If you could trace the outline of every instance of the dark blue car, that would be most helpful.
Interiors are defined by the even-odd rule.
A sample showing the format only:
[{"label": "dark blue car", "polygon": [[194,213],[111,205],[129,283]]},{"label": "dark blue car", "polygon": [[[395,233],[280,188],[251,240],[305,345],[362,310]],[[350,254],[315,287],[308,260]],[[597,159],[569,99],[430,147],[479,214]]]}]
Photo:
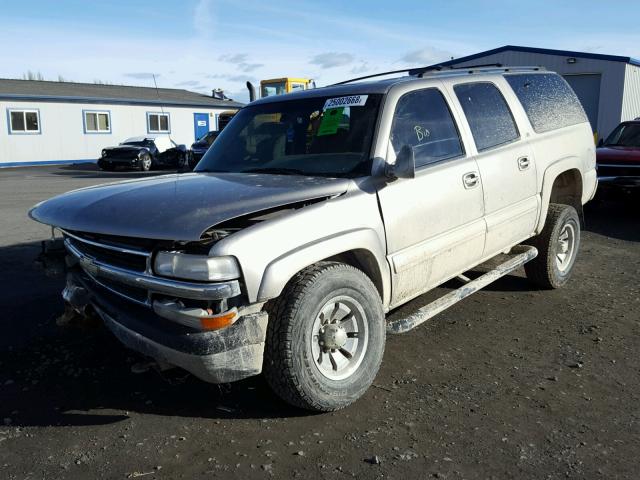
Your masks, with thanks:
[{"label": "dark blue car", "polygon": [[188,169],[191,171],[200,160],[218,136],[220,132],[218,131],[210,131],[194,142],[191,147],[191,154],[188,161]]}]

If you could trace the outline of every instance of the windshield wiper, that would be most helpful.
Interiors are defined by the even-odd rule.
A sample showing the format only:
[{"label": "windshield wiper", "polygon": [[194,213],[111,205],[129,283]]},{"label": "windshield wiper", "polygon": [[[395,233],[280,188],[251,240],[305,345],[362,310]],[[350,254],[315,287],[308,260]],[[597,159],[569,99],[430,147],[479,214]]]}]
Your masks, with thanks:
[{"label": "windshield wiper", "polygon": [[260,168],[252,168],[240,171],[240,173],[256,173],[279,174],[283,174],[287,175],[288,174],[309,176],[309,174],[301,170],[290,168],[275,168],[264,167]]}]

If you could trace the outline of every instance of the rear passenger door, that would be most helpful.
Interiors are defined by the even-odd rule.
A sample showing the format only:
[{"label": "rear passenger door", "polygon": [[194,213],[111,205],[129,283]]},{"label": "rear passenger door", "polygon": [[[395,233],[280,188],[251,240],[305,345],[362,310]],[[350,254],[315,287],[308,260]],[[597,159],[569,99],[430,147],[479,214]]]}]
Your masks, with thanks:
[{"label": "rear passenger door", "polygon": [[496,83],[485,81],[470,81],[454,84],[453,90],[466,119],[475,144],[475,159],[478,165],[482,181],[487,232],[484,257],[492,256],[530,237],[535,228],[538,216],[539,202],[536,185],[536,167],[532,149],[517,125],[514,116],[504,96],[503,91],[515,98],[506,86],[506,82],[500,78],[501,90]]},{"label": "rear passenger door", "polygon": [[404,145],[413,146],[416,163],[416,174],[414,179],[397,180],[384,186],[378,193],[386,230],[388,257],[392,272],[392,307],[400,304],[476,264],[483,253],[485,231],[482,190],[476,162],[466,151],[446,98],[438,87],[411,91],[401,96],[396,103],[386,161],[393,163],[397,154]]}]

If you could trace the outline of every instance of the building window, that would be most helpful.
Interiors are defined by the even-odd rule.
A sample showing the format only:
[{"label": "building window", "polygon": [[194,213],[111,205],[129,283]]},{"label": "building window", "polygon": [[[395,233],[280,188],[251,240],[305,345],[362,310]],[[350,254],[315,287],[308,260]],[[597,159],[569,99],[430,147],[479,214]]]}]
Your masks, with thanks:
[{"label": "building window", "polygon": [[170,121],[168,113],[155,113],[147,112],[147,121],[148,133],[170,133]]},{"label": "building window", "polygon": [[89,111],[83,110],[84,122],[84,129],[85,133],[111,133],[110,111]]},{"label": "building window", "polygon": [[9,129],[9,133],[14,134],[41,134],[40,126],[39,111],[36,109],[26,110],[8,109]]}]

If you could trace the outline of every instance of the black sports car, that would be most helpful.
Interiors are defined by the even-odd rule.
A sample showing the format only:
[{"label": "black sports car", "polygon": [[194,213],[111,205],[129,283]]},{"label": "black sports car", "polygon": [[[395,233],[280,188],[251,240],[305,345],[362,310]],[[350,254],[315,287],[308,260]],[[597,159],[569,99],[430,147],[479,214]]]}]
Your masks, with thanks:
[{"label": "black sports car", "polygon": [[108,147],[102,150],[101,157],[97,162],[100,169],[105,170],[113,170],[117,167],[131,167],[146,171],[151,169],[164,167],[177,168],[189,157],[187,149],[184,145],[178,145],[167,136],[145,136],[129,138],[116,147]]}]

